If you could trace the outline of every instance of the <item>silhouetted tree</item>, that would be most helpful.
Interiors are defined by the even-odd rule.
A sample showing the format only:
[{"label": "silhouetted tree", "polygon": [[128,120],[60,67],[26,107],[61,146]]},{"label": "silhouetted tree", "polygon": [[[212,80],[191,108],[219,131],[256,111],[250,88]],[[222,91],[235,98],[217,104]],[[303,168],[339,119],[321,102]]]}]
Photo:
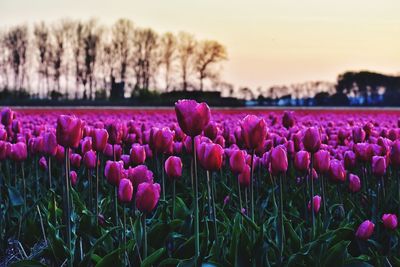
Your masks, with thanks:
[{"label": "silhouetted tree", "polygon": [[203,91],[203,83],[204,79],[209,78],[214,78],[219,73],[212,69],[212,66],[221,61],[227,59],[227,55],[225,47],[218,42],[214,41],[205,40],[200,42],[197,46],[195,57],[195,68],[197,72],[199,77],[200,87],[200,91]]},{"label": "silhouetted tree", "polygon": [[182,89],[187,92],[188,86],[188,79],[191,73],[192,69],[192,67],[193,57],[197,42],[196,41],[193,36],[187,33],[181,32],[178,36],[178,54],[181,71],[182,85]]},{"label": "silhouetted tree", "polygon": [[112,42],[113,52],[115,59],[117,71],[119,71],[119,74],[121,81],[125,81],[127,71],[132,54],[133,40],[135,33],[134,26],[133,22],[127,19],[120,19],[112,26]]},{"label": "silhouetted tree", "polygon": [[165,69],[165,91],[168,92],[170,85],[170,78],[172,68],[173,70],[173,65],[175,58],[176,60],[177,40],[176,38],[172,33],[168,32],[161,37],[160,46],[160,50],[161,64],[164,65]]}]

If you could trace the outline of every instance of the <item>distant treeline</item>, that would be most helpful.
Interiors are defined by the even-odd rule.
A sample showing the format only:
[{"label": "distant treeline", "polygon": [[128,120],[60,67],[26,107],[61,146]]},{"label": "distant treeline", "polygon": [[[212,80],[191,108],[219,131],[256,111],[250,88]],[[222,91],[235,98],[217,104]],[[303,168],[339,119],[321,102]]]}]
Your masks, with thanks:
[{"label": "distant treeline", "polygon": [[32,25],[18,25],[0,30],[0,87],[3,97],[10,96],[21,98],[52,99],[72,99],[105,100],[111,95],[112,84],[123,84],[124,95],[136,96],[151,91],[166,92],[174,90],[197,90],[202,91],[206,89],[225,86],[219,79],[220,63],[227,59],[226,47],[214,40],[197,40],[193,35],[183,32],[177,34],[169,33],[160,34],[149,28],[140,28],[128,19],[121,19],[117,21],[110,27],[102,26],[97,20],[81,21],[65,19],[51,23],[42,22]]}]

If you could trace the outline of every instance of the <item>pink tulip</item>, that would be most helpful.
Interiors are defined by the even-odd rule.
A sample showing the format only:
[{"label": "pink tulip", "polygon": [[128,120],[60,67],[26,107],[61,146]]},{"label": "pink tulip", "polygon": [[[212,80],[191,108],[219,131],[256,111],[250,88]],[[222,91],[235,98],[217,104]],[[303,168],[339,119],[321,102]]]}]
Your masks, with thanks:
[{"label": "pink tulip", "polygon": [[306,150],[311,153],[314,153],[318,151],[320,147],[321,143],[321,138],[320,133],[318,129],[314,127],[311,127],[306,130],[303,137],[303,143],[305,150]]},{"label": "pink tulip", "polygon": [[310,161],[310,154],[306,151],[300,151],[296,153],[294,159],[294,166],[296,170],[304,172],[308,170],[309,169]]},{"label": "pink tulip", "polygon": [[113,145],[115,144],[119,144],[122,142],[123,134],[123,127],[121,123],[117,121],[113,121],[112,123],[107,124],[106,129],[109,135],[108,142]]},{"label": "pink tulip", "polygon": [[12,121],[15,117],[15,115],[13,111],[9,108],[5,107],[7,108],[3,108],[1,112],[1,123],[6,126],[7,126],[11,125]]},{"label": "pink tulip", "polygon": [[282,125],[286,128],[288,129],[294,126],[295,122],[294,116],[294,112],[292,111],[285,111],[282,118]]},{"label": "pink tulip", "polygon": [[15,161],[20,162],[21,162],[27,159],[27,149],[26,144],[22,142],[17,142],[19,143],[13,144],[11,146],[11,151],[10,158]]},{"label": "pink tulip", "polygon": [[[313,197],[314,213],[318,213],[321,205],[321,197],[318,195],[317,195]],[[308,209],[311,210],[311,203],[309,200],[308,205]]]},{"label": "pink tulip", "polygon": [[233,150],[231,154],[230,155],[229,162],[231,171],[235,174],[237,174],[243,172],[245,167],[246,167],[246,162],[245,155],[244,151],[240,150],[236,149],[238,150]]},{"label": "pink tulip", "polygon": [[84,155],[83,159],[83,163],[87,169],[94,169],[96,166],[96,162],[97,158],[96,157],[96,153],[92,150],[88,150]]},{"label": "pink tulip", "polygon": [[364,142],[366,135],[365,131],[360,127],[354,127],[352,131],[353,137],[353,142],[356,143],[360,143]]},{"label": "pink tulip", "polygon": [[154,152],[159,153],[166,153],[173,149],[172,148],[172,147],[174,136],[173,132],[168,128],[167,127],[160,129],[156,128],[152,128],[151,132],[150,133],[150,146],[153,150]]},{"label": "pink tulip", "polygon": [[144,164],[144,163],[146,159],[146,152],[144,147],[138,144],[134,144],[131,149],[130,152],[130,161],[133,165],[137,166],[136,165]]},{"label": "pink tulip", "polygon": [[118,200],[123,203],[128,203],[131,201],[133,194],[133,187],[131,181],[128,179],[123,178],[123,179],[120,180],[118,188]]},{"label": "pink tulip", "polygon": [[399,168],[400,166],[400,140],[396,140],[392,145],[390,153],[390,161],[393,166],[397,168]]},{"label": "pink tulip", "polygon": [[346,151],[344,154],[344,165],[346,170],[351,170],[355,168],[356,164],[356,156],[354,152],[352,151]]},{"label": "pink tulip", "polygon": [[375,224],[368,220],[366,220],[359,226],[355,234],[357,238],[361,239],[362,240],[368,240],[372,235],[374,230]]},{"label": "pink tulip", "polygon": [[330,155],[329,151],[324,150],[320,150],[314,154],[314,157],[313,166],[318,173],[325,173],[329,171],[330,161]]},{"label": "pink tulip", "polygon": [[55,156],[55,155],[57,151],[57,142],[56,135],[52,132],[48,132],[44,134],[43,135],[43,153],[48,156]]},{"label": "pink tulip", "polygon": [[206,143],[202,143],[197,150],[198,160],[201,166],[205,169],[209,171],[216,171],[221,169],[223,161],[223,156],[224,152],[223,148],[219,145],[211,143],[211,144]]},{"label": "pink tulip", "polygon": [[70,181],[72,186],[76,186],[76,185],[78,181],[78,177],[76,172],[74,171],[70,171],[70,176],[69,174]]},{"label": "pink tulip", "polygon": [[359,191],[360,191],[361,187],[361,182],[358,176],[353,174],[350,174],[349,177],[349,188],[350,192],[355,193]]},{"label": "pink tulip", "polygon": [[175,110],[178,122],[180,127],[185,134],[189,136],[193,137],[200,134],[209,122],[211,117],[210,110],[207,104],[203,102],[204,103],[198,103],[194,100],[180,100],[175,103]]},{"label": "pink tulip", "polygon": [[144,213],[149,213],[154,210],[157,204],[160,197],[160,193],[161,189],[160,185],[157,183],[153,183],[155,184],[145,182],[138,185],[136,196],[136,206],[138,210]]},{"label": "pink tulip", "polygon": [[243,187],[249,187],[250,185],[250,166],[246,164],[243,170],[238,176],[239,184]]},{"label": "pink tulip", "polygon": [[340,183],[344,182],[346,179],[346,173],[340,161],[336,160],[332,160],[330,163],[330,167],[329,172],[330,177],[333,182]]},{"label": "pink tulip", "polygon": [[379,177],[383,176],[386,172],[386,161],[385,157],[379,156],[373,156],[372,161],[372,172],[375,176]]},{"label": "pink tulip", "polygon": [[264,144],[267,133],[266,123],[265,123],[264,119],[258,117],[254,115],[248,115],[240,122],[241,130],[241,137],[243,138],[244,144],[248,149],[255,149],[263,145]]},{"label": "pink tulip", "polygon": [[131,180],[133,187],[135,193],[139,184],[144,182],[153,183],[153,175],[152,171],[148,170],[147,166],[143,165],[139,165],[131,169],[130,167],[128,170],[128,178]]},{"label": "pink tulip", "polygon": [[106,129],[94,129],[91,134],[92,138],[92,142],[93,150],[94,150],[101,153],[104,151],[107,144],[108,139],[109,135]]},{"label": "pink tulip", "polygon": [[395,230],[397,227],[398,223],[397,216],[394,214],[385,214],[382,216],[382,220],[385,228],[392,230]]},{"label": "pink tulip", "polygon": [[270,159],[271,157],[270,168],[270,172],[274,175],[278,175],[286,172],[288,167],[288,162],[286,152],[281,146],[279,146],[272,149]]},{"label": "pink tulip", "polygon": [[39,168],[44,171],[46,171],[48,167],[47,162],[45,157],[41,157],[39,161]]},{"label": "pink tulip", "polygon": [[80,119],[73,117],[65,115],[61,115],[58,117],[57,124],[56,136],[57,142],[58,144],[66,148],[77,148],[82,137],[82,122]]},{"label": "pink tulip", "polygon": [[177,179],[181,177],[182,175],[182,162],[180,158],[175,156],[170,156],[165,162],[165,171],[168,177],[172,179]]},{"label": "pink tulip", "polygon": [[77,168],[80,168],[81,163],[82,159],[81,155],[77,154],[78,153],[74,153],[70,155],[70,163],[73,167]]},{"label": "pink tulip", "polygon": [[108,182],[109,183],[114,186],[118,186],[121,179],[123,168],[123,163],[118,161],[107,161],[105,167],[105,176]]}]

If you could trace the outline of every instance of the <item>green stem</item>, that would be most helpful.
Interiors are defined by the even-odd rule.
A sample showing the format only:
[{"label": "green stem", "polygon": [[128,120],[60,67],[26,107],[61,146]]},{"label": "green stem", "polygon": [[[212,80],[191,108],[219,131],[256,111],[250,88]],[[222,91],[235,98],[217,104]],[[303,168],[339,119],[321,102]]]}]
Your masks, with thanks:
[{"label": "green stem", "polygon": [[92,213],[93,211],[93,200],[92,183],[92,177],[91,172],[89,169],[87,170],[88,176],[89,198],[89,209]]},{"label": "green stem", "polygon": [[212,185],[211,189],[212,197],[212,203],[213,217],[212,215],[214,227],[215,243],[217,252],[217,257],[219,257],[219,245],[218,234],[216,216],[217,216],[216,211],[215,199],[215,195],[216,191],[214,185],[215,187],[215,179],[212,179]]},{"label": "green stem", "polygon": [[165,179],[164,161],[164,154],[162,154],[161,157],[161,170],[162,176],[161,174],[162,180],[162,193],[163,201],[165,201],[166,197],[165,198],[166,194]]},{"label": "green stem", "polygon": [[284,237],[283,218],[283,177],[281,176],[277,178],[279,179],[279,182],[279,204],[280,208],[279,211],[279,245],[280,257],[279,262],[282,262],[283,258],[284,242]]},{"label": "green stem", "polygon": [[65,148],[65,198],[66,206],[65,204],[66,210],[66,231],[67,243],[66,241],[69,251],[68,267],[72,267],[73,265],[73,257],[71,239],[71,220],[70,199],[70,189],[69,168],[69,162],[68,164],[69,158],[69,148]]},{"label": "green stem", "polygon": [[124,250],[124,266],[128,265],[127,264],[126,260],[127,252],[126,245],[127,247],[126,232],[126,205],[124,202],[123,207],[123,234]]},{"label": "green stem", "polygon": [[144,239],[143,250],[143,260],[146,259],[147,255],[148,248],[147,239],[146,221],[146,215],[144,212],[142,215],[142,223]]},{"label": "green stem", "polygon": [[96,225],[98,225],[99,206],[98,204],[99,186],[99,152],[96,152],[96,188],[95,203],[96,221]]},{"label": "green stem", "polygon": [[24,168],[24,164],[22,161],[21,166],[22,177],[23,187],[24,203],[24,213],[26,213],[27,209],[27,201],[26,186],[25,175]]},{"label": "green stem", "polygon": [[35,190],[36,198],[38,198],[39,194],[39,181],[38,166],[39,162],[38,164],[38,158],[39,157],[35,156]]},{"label": "green stem", "polygon": [[210,173],[207,169],[206,173],[207,179],[207,188],[208,198],[207,196],[208,200],[208,216],[211,221],[212,208],[211,201],[211,195],[210,178]]},{"label": "green stem", "polygon": [[177,180],[173,179],[173,192],[172,207],[172,219],[176,218],[175,217],[175,210],[176,194],[176,181]]},{"label": "green stem", "polygon": [[199,230],[199,214],[198,193],[198,186],[197,167],[196,150],[194,138],[193,136],[192,141],[193,162],[193,177],[194,197],[194,202],[195,206],[194,213],[195,243],[195,266],[197,266],[197,264],[200,254]]},{"label": "green stem", "polygon": [[239,182],[239,178],[237,178],[238,193],[239,201],[239,205],[240,209],[239,212],[242,212],[242,204],[241,191],[241,187]]},{"label": "green stem", "polygon": [[311,236],[311,240],[313,240],[315,236],[315,222],[314,203],[313,199],[314,195],[314,180],[312,171],[313,169],[313,155],[311,152],[311,161],[309,174],[310,184],[311,185],[310,192],[311,211],[311,219],[312,229]]},{"label": "green stem", "polygon": [[254,183],[253,179],[254,165],[254,159],[255,149],[253,149],[251,153],[251,169],[250,176],[251,174],[250,181],[250,197],[251,205],[250,203],[251,215],[251,219],[254,223]]}]

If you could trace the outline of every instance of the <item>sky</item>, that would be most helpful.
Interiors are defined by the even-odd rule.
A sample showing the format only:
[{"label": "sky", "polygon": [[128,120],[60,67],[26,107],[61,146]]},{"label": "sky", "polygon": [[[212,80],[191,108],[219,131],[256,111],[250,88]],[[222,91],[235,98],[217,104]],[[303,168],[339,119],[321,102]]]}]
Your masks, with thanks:
[{"label": "sky", "polygon": [[51,22],[63,18],[89,19],[95,17],[104,24],[110,25],[119,18],[129,18],[138,26],[152,28],[160,33],[186,31],[193,34],[199,39],[214,39],[227,46],[228,60],[223,65],[222,79],[237,86],[249,86],[253,88],[302,82],[313,80],[335,81],[338,74],[348,70],[369,70],[392,74],[400,74],[400,0],[273,0],[145,0],[0,0],[0,28],[20,23],[34,23],[42,20]]}]

